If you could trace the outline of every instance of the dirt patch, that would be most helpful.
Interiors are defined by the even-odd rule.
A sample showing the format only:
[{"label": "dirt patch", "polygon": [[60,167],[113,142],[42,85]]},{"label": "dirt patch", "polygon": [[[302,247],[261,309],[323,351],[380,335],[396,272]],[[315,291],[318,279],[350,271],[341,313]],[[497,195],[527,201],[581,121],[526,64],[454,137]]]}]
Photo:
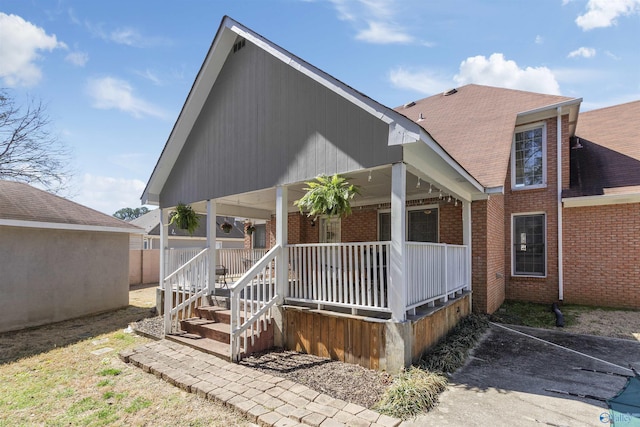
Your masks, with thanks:
[{"label": "dirt patch", "polygon": [[640,311],[606,310],[600,309],[568,308],[563,311],[570,315],[575,316],[575,320],[574,324],[564,328],[565,332],[602,336],[640,341]]}]

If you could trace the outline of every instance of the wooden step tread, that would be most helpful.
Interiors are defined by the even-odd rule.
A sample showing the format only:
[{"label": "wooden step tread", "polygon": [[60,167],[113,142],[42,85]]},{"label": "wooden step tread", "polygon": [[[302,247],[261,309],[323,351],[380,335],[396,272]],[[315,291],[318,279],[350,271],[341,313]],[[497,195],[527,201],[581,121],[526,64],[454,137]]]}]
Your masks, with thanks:
[{"label": "wooden step tread", "polygon": [[226,360],[230,360],[230,345],[227,343],[223,343],[207,338],[195,339],[185,338],[184,334],[182,335],[167,335],[166,338],[173,341],[178,342],[201,351]]}]

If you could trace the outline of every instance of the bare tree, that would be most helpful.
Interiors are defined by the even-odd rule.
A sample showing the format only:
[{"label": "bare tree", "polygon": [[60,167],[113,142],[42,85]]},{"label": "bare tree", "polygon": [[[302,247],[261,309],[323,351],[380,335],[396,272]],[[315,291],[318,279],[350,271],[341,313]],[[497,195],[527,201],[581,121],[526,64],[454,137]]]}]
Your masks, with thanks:
[{"label": "bare tree", "polygon": [[6,89],[0,89],[0,179],[10,180],[34,184],[39,184],[48,190],[56,193],[63,190],[71,174],[69,167],[70,153],[66,147],[50,130],[51,123],[46,113],[46,109],[42,102],[29,102],[25,108],[18,107]]}]

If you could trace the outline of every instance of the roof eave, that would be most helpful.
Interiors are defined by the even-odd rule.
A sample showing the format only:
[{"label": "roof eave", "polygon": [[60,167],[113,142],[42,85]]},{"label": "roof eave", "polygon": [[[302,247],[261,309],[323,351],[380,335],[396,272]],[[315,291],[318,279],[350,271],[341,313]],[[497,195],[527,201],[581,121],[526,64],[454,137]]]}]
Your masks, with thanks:
[{"label": "roof eave", "polygon": [[596,206],[621,204],[636,203],[640,203],[640,195],[639,191],[634,193],[617,194],[586,196],[562,198],[562,204],[564,208]]},{"label": "roof eave", "polygon": [[578,118],[580,105],[582,101],[582,98],[575,98],[530,110],[521,112],[516,115],[516,126],[533,121],[542,120],[557,116],[558,109],[560,109],[560,115],[569,115],[569,130],[570,136],[574,136]]},{"label": "roof eave", "polygon": [[51,229],[64,230],[83,231],[106,232],[118,233],[137,234],[145,234],[144,229],[137,227],[133,228],[123,227],[116,227],[92,225],[48,222],[19,220],[5,219],[0,219],[0,226],[21,227],[28,228]]}]

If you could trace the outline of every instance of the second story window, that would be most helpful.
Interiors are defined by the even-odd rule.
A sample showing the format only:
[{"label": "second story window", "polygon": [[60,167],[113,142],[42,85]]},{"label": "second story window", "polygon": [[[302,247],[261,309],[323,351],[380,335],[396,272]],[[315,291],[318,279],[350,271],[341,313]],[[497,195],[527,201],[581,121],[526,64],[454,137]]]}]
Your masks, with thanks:
[{"label": "second story window", "polygon": [[543,123],[536,125],[516,129],[512,151],[512,186],[517,189],[543,187],[546,185],[546,127]]}]

